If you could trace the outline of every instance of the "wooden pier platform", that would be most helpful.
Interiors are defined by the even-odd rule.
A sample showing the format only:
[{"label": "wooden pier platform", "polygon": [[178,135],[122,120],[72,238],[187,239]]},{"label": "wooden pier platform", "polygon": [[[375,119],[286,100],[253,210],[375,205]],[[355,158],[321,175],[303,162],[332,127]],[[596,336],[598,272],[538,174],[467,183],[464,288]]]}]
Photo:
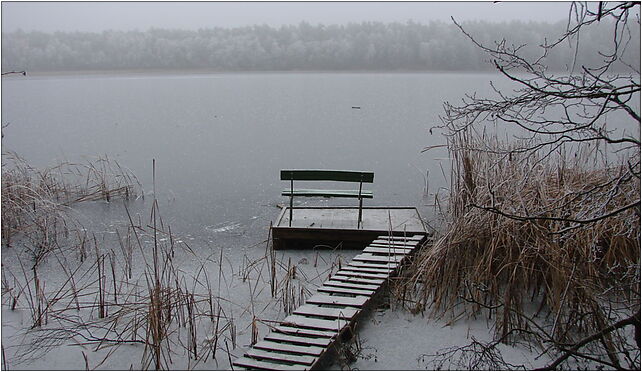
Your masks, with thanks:
[{"label": "wooden pier platform", "polygon": [[336,349],[340,343],[352,338],[357,320],[380,293],[389,280],[397,275],[399,267],[405,263],[418,247],[422,246],[426,238],[426,234],[419,234],[406,237],[386,235],[377,236],[359,255],[329,278],[305,304],[295,310],[278,325],[273,327],[270,333],[246,351],[244,355],[232,363],[234,369],[267,370],[307,370],[323,368],[336,354]]},{"label": "wooden pier platform", "polygon": [[416,207],[363,207],[362,223],[358,227],[358,207],[344,206],[331,207],[326,206],[293,207],[293,216],[291,224],[289,207],[284,207],[272,228],[273,243],[274,249],[308,248],[317,247],[362,249],[378,236],[384,235],[407,236],[418,234],[424,235],[428,233]]}]

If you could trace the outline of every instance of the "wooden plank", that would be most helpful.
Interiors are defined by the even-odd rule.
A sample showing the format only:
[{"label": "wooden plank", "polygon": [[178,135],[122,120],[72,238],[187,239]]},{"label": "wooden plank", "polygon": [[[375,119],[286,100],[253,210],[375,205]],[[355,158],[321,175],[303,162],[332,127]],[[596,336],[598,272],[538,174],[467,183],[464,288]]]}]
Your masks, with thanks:
[{"label": "wooden plank", "polygon": [[[363,212],[364,225],[358,229],[347,221],[357,217],[358,207],[339,207],[327,206],[323,207],[305,206],[298,206],[294,212],[300,217],[309,220],[310,224],[293,226],[287,230],[289,209],[274,227],[273,237],[283,239],[303,239],[316,241],[331,240],[346,240],[332,236],[333,232],[325,229],[339,229],[345,232],[349,231],[359,236],[359,241],[365,243],[362,248],[377,238],[388,243],[387,235],[389,227],[388,218],[388,213],[392,212],[393,233],[400,234],[406,228],[409,235],[418,234],[425,234],[426,227],[421,223],[420,217],[415,208],[378,207],[374,208],[364,207]],[[307,236],[291,236],[291,228],[302,230],[307,234],[319,230],[324,230],[321,235]],[[413,240],[413,236],[396,236],[392,239],[400,239],[400,243],[408,242]],[[335,212],[344,217],[337,219],[331,217],[336,216]],[[309,226],[312,222],[316,222],[314,226]],[[340,220],[345,223],[336,224]],[[295,217],[295,221],[302,220]],[[314,227],[323,227],[315,230]],[[322,187],[310,187],[313,189]],[[342,218],[348,216],[351,218]]]},{"label": "wooden plank", "polygon": [[412,250],[416,248],[417,248],[418,245],[409,244],[397,243],[390,244],[388,243],[379,243],[373,242],[367,245],[373,247],[374,247],[395,248]]},{"label": "wooden plank", "polygon": [[415,243],[419,242],[424,239],[424,235],[408,235],[404,236],[400,235],[396,235],[392,234],[394,235],[381,235],[376,238],[378,240],[389,242],[400,243],[408,243],[415,242]]},{"label": "wooden plank", "polygon": [[419,242],[415,241],[406,241],[408,242],[394,241],[390,242],[386,240],[378,239],[376,239],[372,241],[370,245],[381,246],[389,246],[403,248],[407,248],[411,249],[417,246]]},{"label": "wooden plank", "polygon": [[301,327],[324,330],[328,330],[338,332],[349,323],[342,319],[329,320],[299,315],[291,315],[287,317],[281,324],[289,325],[293,325]]},{"label": "wooden plank", "polygon": [[343,294],[356,295],[354,296],[361,295],[370,296],[374,294],[374,290],[366,290],[351,288],[346,288],[330,286],[322,286],[317,289],[318,292],[326,293],[331,294]]},{"label": "wooden plank", "polygon": [[[411,247],[405,246],[395,246],[375,245],[371,244],[364,248],[364,250],[362,253],[383,253],[393,252],[398,249],[399,254],[405,255],[411,253],[416,249]],[[365,249],[369,249],[368,252],[365,251]]]},{"label": "wooden plank", "polygon": [[373,183],[374,179],[374,172],[368,171],[333,170],[315,170],[312,169],[308,170],[281,170],[280,175],[281,180],[291,180],[314,181],[330,181],[353,182]]},{"label": "wooden plank", "polygon": [[371,279],[361,278],[349,276],[337,275],[335,274],[329,279],[333,280],[337,280],[345,282],[349,282],[363,284],[374,284],[379,286],[380,285],[385,281],[381,279]]},{"label": "wooden plank", "polygon": [[388,268],[375,268],[365,267],[353,266],[350,264],[346,265],[348,266],[343,266],[342,269],[349,270],[349,271],[366,272],[371,273],[388,274],[388,275],[394,271],[394,269]]},{"label": "wooden plank", "polygon": [[[340,244],[345,247],[355,247],[360,250],[364,248],[368,243],[372,241],[373,237],[378,232],[361,229],[356,231],[357,216],[354,216],[353,226],[349,229],[337,227],[337,228],[322,227],[315,222],[314,226],[274,227],[272,233],[275,240],[284,242],[289,244],[293,242],[297,245],[305,244],[308,247],[313,247],[318,244],[325,245],[329,245],[334,248]],[[296,226],[297,221],[304,221],[296,215],[298,209],[295,210],[294,222]],[[287,225],[287,213],[282,223]]]},{"label": "wooden plank", "polygon": [[291,370],[295,371],[300,370],[305,370],[310,367],[305,365],[297,364],[283,364],[260,360],[255,359],[246,357],[240,357],[235,360],[232,364],[237,367],[247,368],[253,370],[273,370],[277,371],[282,370]]},{"label": "wooden plank", "polygon": [[353,318],[360,310],[356,308],[344,307],[341,308],[337,307],[323,307],[312,304],[305,304],[293,311],[294,314],[301,315],[310,315],[319,317],[336,318],[349,320]]},{"label": "wooden plank", "polygon": [[[391,254],[387,252],[365,252],[358,255],[363,257],[366,256],[380,257],[387,258],[393,258],[396,260],[402,260],[408,257],[410,255],[408,254]],[[394,262],[396,261],[392,261],[390,262]],[[401,261],[397,261],[395,262],[399,262]]]},{"label": "wooden plank", "polygon": [[373,192],[368,190],[362,190],[360,195],[358,190],[340,190],[318,189],[295,189],[291,191],[290,189],[284,189],[281,194],[283,196],[302,196],[311,197],[315,196],[322,197],[336,197],[357,198],[360,196],[363,198],[369,199],[373,198]]},{"label": "wooden plank", "polygon": [[312,337],[296,336],[288,334],[276,332],[272,332],[264,337],[265,340],[279,342],[286,342],[294,344],[307,345],[314,346],[327,347],[331,342],[331,338],[321,337]]},{"label": "wooden plank", "polygon": [[304,355],[295,355],[289,354],[273,351],[269,351],[258,349],[250,349],[244,354],[247,356],[259,359],[267,359],[274,360],[280,362],[285,362],[301,364],[310,366],[316,359],[316,357]]},{"label": "wooden plank", "polygon": [[[398,236],[398,238],[404,238],[410,240],[415,240],[420,241],[426,238],[426,234],[415,234],[415,235],[403,237],[404,236]],[[418,213],[415,207],[415,211]]]},{"label": "wooden plank", "polygon": [[337,272],[336,275],[352,276],[353,277],[367,278],[384,279],[384,280],[389,278],[389,274],[373,273],[354,271],[346,269],[342,269]]},{"label": "wooden plank", "polygon": [[394,249],[407,249],[409,248],[393,247],[383,247],[369,246],[363,249],[370,248],[384,248],[384,252],[363,252],[363,251],[357,256],[399,256],[404,257],[408,255],[408,253],[391,254],[387,251]]},{"label": "wooden plank", "polygon": [[355,261],[350,261],[349,265],[354,267],[375,268],[386,268],[395,269],[399,266],[398,264],[393,262],[385,263],[386,262],[379,263]]},{"label": "wooden plank", "polygon": [[279,226],[282,220],[285,215],[286,211],[289,208],[282,205],[281,210],[276,220],[276,223],[273,225],[274,227]]},{"label": "wooden plank", "polygon": [[413,242],[411,241],[417,242],[421,241],[426,236],[422,235],[403,236],[393,235],[392,236],[386,235],[382,235],[377,237],[377,240],[385,240],[386,242],[390,241],[397,242]]},{"label": "wooden plank", "polygon": [[[288,226],[289,209],[280,221],[278,226],[274,226],[272,232],[276,247],[308,247],[312,247],[316,244],[324,244],[336,246],[341,243],[345,247],[351,246],[359,249],[363,249],[382,233],[379,229],[387,229],[376,222],[370,221],[368,214],[364,212],[364,223],[362,228],[356,230],[357,211],[353,211],[349,218],[336,220],[329,214],[317,217],[306,215],[308,207],[304,208],[295,208],[292,228]],[[412,248],[404,246],[399,248]]]},{"label": "wooden plank", "polygon": [[411,249],[391,248],[386,247],[368,246],[362,251],[365,253],[379,253],[395,255],[396,254],[401,254],[405,255],[413,251]]},{"label": "wooden plank", "polygon": [[282,343],[270,341],[261,341],[252,346],[255,348],[264,350],[293,353],[316,356],[316,357],[320,356],[324,349],[323,347],[313,346],[307,346],[295,345],[287,343]]},{"label": "wooden plank", "polygon": [[352,261],[369,261],[370,258],[374,262],[379,262],[383,263],[390,262],[399,263],[408,256],[406,255],[392,255],[377,253],[361,253],[354,257]]},{"label": "wooden plank", "polygon": [[386,235],[382,235],[377,237],[377,239],[382,240],[400,242],[411,242],[413,241],[418,242],[424,239],[426,237],[423,235],[406,235],[408,236],[395,235],[393,234],[392,236]]},{"label": "wooden plank", "polygon": [[397,255],[393,256],[380,256],[369,254],[362,254],[355,256],[353,260],[359,261],[372,262],[400,262],[407,256],[401,256]]},{"label": "wooden plank", "polygon": [[367,290],[375,291],[381,286],[376,284],[361,284],[336,280],[330,280],[325,282],[323,285],[326,286],[338,287],[354,289]]},{"label": "wooden plank", "polygon": [[366,296],[346,297],[348,296],[337,296],[317,294],[307,299],[306,303],[316,304],[333,305],[349,306],[358,307],[363,306],[370,298]]},{"label": "wooden plank", "polygon": [[291,335],[305,337],[303,336],[318,337],[334,338],[337,334],[336,332],[316,330],[291,326],[287,325],[280,325],[273,327],[275,331],[277,331],[282,333]]},{"label": "wooden plank", "polygon": [[[404,255],[412,253],[416,248],[407,246],[391,246],[371,244],[364,248],[363,253],[383,253],[394,252],[395,250],[400,252],[396,254],[402,254]],[[367,252],[364,250],[369,249],[369,251]]]}]

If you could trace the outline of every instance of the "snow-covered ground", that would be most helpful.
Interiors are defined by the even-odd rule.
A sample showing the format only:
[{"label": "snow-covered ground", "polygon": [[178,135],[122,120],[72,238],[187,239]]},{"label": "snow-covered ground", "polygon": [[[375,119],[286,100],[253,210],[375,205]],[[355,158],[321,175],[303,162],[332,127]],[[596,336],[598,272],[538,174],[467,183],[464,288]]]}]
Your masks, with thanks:
[{"label": "snow-covered ground", "polygon": [[[132,278],[127,274],[125,249],[119,247],[117,237],[124,241],[129,223],[121,211],[111,211],[109,219],[102,214],[86,220],[96,232],[100,254],[112,255],[114,260],[106,259],[102,285],[106,288],[107,318],[98,317],[96,254],[92,245],[83,263],[76,251],[52,253],[39,266],[37,271],[44,295],[43,307],[49,306],[42,327],[32,327],[37,300],[29,255],[19,251],[19,244],[3,249],[2,339],[4,367],[11,369],[58,370],[101,369],[118,370],[153,368],[151,353],[142,342],[148,334],[146,317],[149,288],[147,282],[153,272],[150,262],[154,244],[152,230],[144,226],[139,230],[140,248],[130,234],[129,244],[133,247]],[[169,252],[174,241],[174,254],[171,258],[171,276],[178,284],[169,287],[191,293],[196,297],[195,317],[196,355],[191,353],[189,317],[185,316],[187,306],[178,304],[168,329],[169,336],[162,347],[163,369],[230,369],[229,360],[242,355],[252,339],[254,318],[259,339],[268,332],[267,323],[285,318],[287,307],[296,307],[343,262],[349,261],[359,251],[308,251],[275,251],[276,292],[271,294],[271,260],[265,239],[234,233],[249,228],[232,220],[229,224],[205,227],[203,231],[182,235],[174,230],[172,239],[160,234],[156,239],[161,252]],[[373,310],[362,322],[358,336],[360,347],[355,359],[347,366],[339,361],[331,369],[412,369],[461,368],[455,364],[435,365],[429,355],[448,347],[467,344],[473,339],[490,341],[491,331],[484,320],[462,320],[450,326],[447,321],[412,314],[398,306]],[[532,356],[527,351],[516,348],[506,348],[505,359],[521,365]],[[141,205],[133,220],[145,220],[145,206]],[[226,239],[243,242],[243,246],[215,244]],[[18,296],[16,309],[11,310],[13,296]],[[114,301],[114,277],[118,294]],[[89,215],[93,205],[82,211]],[[212,351],[217,333],[216,352]]]},{"label": "snow-covered ground", "polygon": [[[269,323],[285,318],[288,312],[300,304],[343,263],[347,262],[360,252],[356,250],[298,250],[270,251],[267,238],[269,219],[275,212],[273,207],[267,207],[257,216],[245,221],[232,220],[214,225],[172,225],[172,237],[164,233],[175,220],[166,219],[154,238],[150,213],[151,200],[128,203],[131,221],[120,203],[92,202],[78,205],[74,211],[88,238],[84,254],[76,247],[52,251],[37,265],[38,295],[35,284],[32,255],[22,249],[26,242],[15,238],[11,246],[2,248],[2,369],[59,370],[103,369],[107,370],[154,369],[153,339],[150,324],[150,292],[154,278],[152,259],[155,243],[158,247],[160,262],[161,292],[167,294],[166,328],[160,349],[161,367],[169,369],[230,370],[230,360],[243,355],[255,336],[258,340],[269,332]],[[442,354],[473,342],[490,342],[493,337],[493,330],[487,316],[451,322],[448,315],[438,319],[425,314],[413,314],[392,300],[367,314],[360,322],[356,340],[347,347],[354,356],[347,362],[340,358],[329,369],[385,370],[494,369],[500,366],[530,369],[545,366],[550,359],[524,347],[500,345],[497,349],[502,355],[492,355],[503,364],[479,364],[459,352]],[[97,257],[103,257],[101,271],[105,317],[99,317],[99,303]],[[38,313],[44,314],[38,326]],[[136,234],[132,233],[131,224],[136,226]],[[582,364],[578,368],[592,367]]]}]

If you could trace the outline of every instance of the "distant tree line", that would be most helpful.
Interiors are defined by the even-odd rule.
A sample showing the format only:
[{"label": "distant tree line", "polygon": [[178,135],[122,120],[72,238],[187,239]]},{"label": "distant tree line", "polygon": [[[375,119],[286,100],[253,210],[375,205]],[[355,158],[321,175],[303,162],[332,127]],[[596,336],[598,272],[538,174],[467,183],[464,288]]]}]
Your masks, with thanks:
[{"label": "distant tree line", "polygon": [[[58,32],[52,33],[16,31],[2,34],[2,71],[17,70],[38,71],[172,69],[206,69],[226,71],[307,70],[412,70],[416,71],[435,70],[479,71],[492,70],[493,66],[487,62],[488,57],[471,43],[454,24],[441,22],[422,24],[413,22],[397,23],[363,22],[344,25],[313,25],[304,22],[297,25],[274,27],[263,25],[234,28],[213,28],[194,31],[162,29],[152,29],[145,31],[107,31],[99,33],[75,32]],[[463,27],[481,42],[490,45],[505,38],[524,45],[523,54],[535,58],[540,51],[537,46],[563,31],[567,23],[516,22],[492,23],[483,21],[463,22]],[[596,27],[586,34],[580,53],[576,57],[573,45],[557,50],[546,57],[546,64],[552,70],[566,70],[575,57],[584,64],[601,65],[603,58],[596,52],[611,42],[609,34]],[[639,28],[630,29],[632,43],[628,50],[630,63],[639,65],[640,45]]]}]

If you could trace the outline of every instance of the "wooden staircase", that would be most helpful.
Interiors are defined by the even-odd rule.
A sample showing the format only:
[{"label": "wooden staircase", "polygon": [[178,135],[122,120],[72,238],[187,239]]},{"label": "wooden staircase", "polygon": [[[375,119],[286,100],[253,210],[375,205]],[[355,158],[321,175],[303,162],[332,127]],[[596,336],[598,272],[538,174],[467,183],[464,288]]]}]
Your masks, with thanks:
[{"label": "wooden staircase", "polygon": [[407,237],[382,235],[378,237],[348,264],[343,267],[319,288],[316,294],[307,299],[306,303],[298,308],[280,324],[273,327],[271,332],[245,352],[244,356],[237,359],[232,363],[234,369],[267,370],[307,370],[319,368],[331,357],[337,344],[352,337],[355,324],[361,313],[381,291],[388,280],[396,275],[399,267],[405,263],[418,247],[422,246],[426,235],[416,235]]}]

